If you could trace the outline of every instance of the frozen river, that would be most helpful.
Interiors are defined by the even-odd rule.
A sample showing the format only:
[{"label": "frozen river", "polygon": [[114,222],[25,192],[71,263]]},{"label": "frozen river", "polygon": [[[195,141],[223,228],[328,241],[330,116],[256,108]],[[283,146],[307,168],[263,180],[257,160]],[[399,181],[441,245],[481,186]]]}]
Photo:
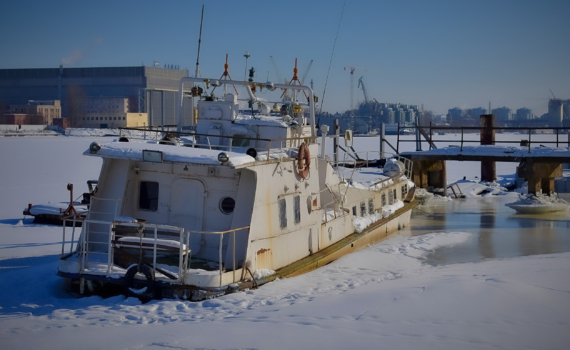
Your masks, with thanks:
[{"label": "frozen river", "polygon": [[[0,277],[5,288],[0,290],[0,345],[7,349],[43,348],[122,349],[207,348],[314,349],[379,348],[416,349],[566,349],[570,340],[568,316],[570,312],[570,262],[569,213],[538,217],[516,215],[503,203],[516,200],[516,196],[491,196],[443,202],[435,206],[423,206],[414,212],[412,225],[385,241],[346,256],[310,273],[273,282],[255,290],[196,303],[164,299],[142,304],[136,299],[117,296],[104,299],[97,296],[78,298],[67,293],[66,282],[55,275],[61,250],[61,226],[32,224],[30,217],[22,221],[22,211],[28,204],[68,200],[67,184],[72,182],[79,193],[86,189],[85,180],[98,178],[102,160],[82,155],[92,141],[108,142],[113,139],[92,136],[86,137],[40,137],[0,138]],[[478,176],[478,162],[449,164],[448,180]],[[378,150],[379,142],[376,138],[355,138],[355,149]],[[516,163],[501,163],[497,165],[498,176],[513,175]]]},{"label": "frozen river", "polygon": [[431,203],[416,208],[412,214],[411,225],[400,231],[403,235],[416,236],[432,232],[449,231],[457,231],[473,233],[473,238],[467,242],[457,246],[437,249],[427,256],[427,262],[434,265],[464,262],[477,262],[485,259],[504,258],[542,254],[570,252],[570,211],[538,215],[528,215],[518,214],[504,204],[517,200],[511,196],[488,196],[481,198],[456,199],[452,201]]}]

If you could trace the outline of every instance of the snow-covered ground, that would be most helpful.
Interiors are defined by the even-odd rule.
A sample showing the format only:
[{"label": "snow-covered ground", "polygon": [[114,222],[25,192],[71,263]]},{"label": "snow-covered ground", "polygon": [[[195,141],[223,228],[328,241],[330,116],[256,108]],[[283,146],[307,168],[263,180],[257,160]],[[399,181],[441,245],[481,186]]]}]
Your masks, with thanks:
[{"label": "snow-covered ground", "polygon": [[[112,138],[63,136],[45,137],[0,138],[0,281],[0,346],[4,349],[52,348],[119,349],[163,348],[194,349],[388,348],[409,349],[567,349],[570,342],[570,268],[570,253],[548,254],[433,266],[424,262],[429,253],[439,248],[466,244],[479,238],[466,227],[450,232],[433,232],[418,236],[396,236],[338,260],[320,269],[298,277],[275,281],[259,289],[196,303],[174,300],[153,301],[143,305],[136,299],[116,296],[105,299],[95,296],[78,299],[68,293],[66,281],[54,275],[61,248],[61,227],[32,224],[29,218],[21,222],[23,209],[30,203],[68,201],[66,183],[73,183],[78,197],[86,188],[85,181],[98,178],[101,159],[81,155],[92,141],[105,142]],[[355,148],[377,149],[377,138],[355,138]],[[473,178],[478,172],[478,164],[465,162],[459,171]],[[449,180],[465,176],[448,164]],[[498,165],[498,174],[514,174],[514,167],[503,172]]]}]

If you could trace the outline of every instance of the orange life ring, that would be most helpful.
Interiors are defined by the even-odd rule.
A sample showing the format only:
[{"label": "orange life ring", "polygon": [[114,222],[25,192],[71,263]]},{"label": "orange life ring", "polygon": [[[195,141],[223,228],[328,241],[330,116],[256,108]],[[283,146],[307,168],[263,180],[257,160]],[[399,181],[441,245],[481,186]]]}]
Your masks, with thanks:
[{"label": "orange life ring", "polygon": [[298,154],[297,157],[297,168],[299,176],[304,179],[307,179],[309,175],[309,170],[311,161],[310,160],[310,153],[309,148],[306,143],[302,143],[299,148]]}]

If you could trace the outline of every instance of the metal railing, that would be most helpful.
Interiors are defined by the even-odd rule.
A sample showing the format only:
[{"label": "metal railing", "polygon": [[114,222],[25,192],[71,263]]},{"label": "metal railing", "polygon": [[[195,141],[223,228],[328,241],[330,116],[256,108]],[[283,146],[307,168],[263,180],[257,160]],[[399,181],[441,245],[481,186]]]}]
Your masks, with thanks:
[{"label": "metal railing", "polygon": [[[346,159],[346,151],[343,158],[343,160],[333,161],[327,156],[325,157],[326,161],[330,164],[337,176],[343,181],[351,183],[355,172],[358,168],[356,165],[364,159]],[[323,192],[328,191],[332,197],[332,201],[324,203],[321,203],[321,210],[324,210],[325,219],[324,223],[328,223],[327,207],[332,204],[335,218],[337,218],[336,211],[334,207],[338,202],[341,211],[345,212],[344,203],[344,199],[348,190],[348,185],[345,189],[343,194],[340,188],[340,183],[338,193],[329,187],[331,186],[325,184],[325,188],[316,193],[312,193],[312,195],[322,194]],[[413,161],[395,154],[391,156],[404,164],[404,168],[403,172],[391,177],[388,177],[377,182],[369,186],[369,190],[374,191],[380,191],[384,190],[384,184],[402,177],[403,174],[406,178],[411,179],[413,167]],[[366,162],[363,168],[368,167],[369,154],[380,153],[379,151],[366,151],[364,152],[358,152],[366,154]],[[341,173],[340,168],[351,169],[350,176],[348,179],[344,174]],[[348,164],[352,165],[349,167],[344,167]],[[337,198],[336,193],[342,198]],[[340,215],[344,216],[345,214]]]},{"label": "metal railing", "polygon": [[[229,136],[223,135],[201,134],[193,132],[181,132],[162,130],[151,130],[144,128],[119,128],[121,138],[123,130],[139,131],[143,131],[143,138],[146,139],[147,132],[155,135],[152,139],[166,144],[170,144],[194,148],[202,148],[224,150],[245,153],[248,149],[253,148],[258,152],[267,152],[267,160],[270,160],[272,154],[279,160],[284,159],[283,154],[288,157],[292,157],[295,149],[299,147],[302,142],[315,143],[318,138],[317,136],[311,136],[287,138],[271,139],[259,138],[236,135]],[[267,147],[233,146],[233,139],[243,140],[250,142],[263,142],[267,143]],[[192,136],[191,142],[185,142],[185,140],[176,141],[162,140],[165,134],[171,134],[177,137]],[[228,139],[227,144],[212,144],[209,139]],[[159,134],[164,135],[159,137]]]},{"label": "metal railing", "polygon": [[[236,257],[235,250],[236,243],[235,242],[235,235],[236,231],[240,231],[246,229],[248,230],[248,241],[249,239],[249,232],[250,226],[247,226],[239,228],[223,231],[198,231],[190,230],[188,236],[192,233],[203,234],[220,235],[219,248],[219,263],[218,261],[219,269],[219,278],[220,288],[223,284],[223,272],[224,268],[223,259],[223,242],[224,234],[228,233],[232,233],[232,267],[233,277],[232,281],[236,283],[236,275],[235,275],[237,267],[235,257]],[[247,250],[246,255],[247,257]]]},{"label": "metal railing", "polygon": [[[456,126],[435,126],[431,124],[428,126],[401,126],[398,123],[397,132],[397,145],[395,151],[399,154],[399,142],[418,142],[417,136],[413,139],[400,139],[400,130],[409,129],[416,129],[429,130],[429,135],[426,135],[428,139],[420,139],[419,142],[428,142],[430,151],[435,142],[442,143],[460,143],[461,150],[462,152],[464,143],[481,143],[481,140],[464,140],[465,131],[490,131],[494,130],[503,131],[513,130],[517,131],[528,131],[528,140],[513,141],[495,140],[494,143],[515,144],[520,144],[520,146],[527,146],[530,154],[532,144],[556,144],[557,147],[564,143],[560,140],[560,134],[564,135],[564,130],[568,136],[567,143],[567,147],[570,147],[570,128],[566,127],[498,127]],[[453,130],[461,132],[461,140],[449,140],[433,139],[433,132],[439,130]],[[552,130],[554,131],[552,135],[557,137],[555,141],[532,141],[532,135],[534,130]],[[544,135],[551,135],[549,134],[541,134]]]},{"label": "metal railing", "polygon": [[[106,274],[112,274],[114,266],[114,250],[117,241],[120,246],[120,239],[126,237],[136,237],[140,238],[140,245],[139,249],[142,249],[143,239],[150,239],[144,237],[145,231],[152,230],[153,234],[151,238],[152,249],[152,267],[155,274],[157,270],[157,254],[160,244],[165,242],[164,238],[159,240],[158,235],[163,236],[167,232],[173,232],[178,234],[178,239],[169,239],[166,241],[171,241],[178,242],[178,261],[179,261],[177,282],[181,284],[186,284],[184,279],[188,272],[191,262],[190,237],[191,233],[200,234],[212,234],[220,236],[219,253],[219,263],[220,286],[222,286],[224,265],[223,252],[223,242],[224,234],[232,233],[232,252],[233,282],[237,282],[235,273],[236,273],[235,232],[247,229],[249,234],[249,226],[223,231],[198,231],[186,230],[180,227],[142,223],[127,223],[123,222],[86,219],[83,222],[84,231],[79,240],[76,248],[80,255],[79,273],[83,275],[89,262],[89,254],[107,254]],[[90,245],[95,244],[104,244],[100,241],[90,241],[90,232],[89,224],[102,225],[107,227],[105,231],[98,231],[94,233],[104,233],[108,234],[108,240],[106,243],[108,246],[107,253],[94,251],[90,250]],[[140,236],[117,234],[117,229],[119,226],[137,228]],[[64,251],[66,231],[65,226],[66,221],[76,218],[66,217],[64,220],[62,252],[62,258],[65,253]],[[75,229],[72,230],[72,246],[73,242]],[[137,248],[136,243],[129,248]],[[122,245],[129,245],[125,241]],[[73,251],[71,246],[70,253]],[[149,250],[148,247],[144,250]]]}]

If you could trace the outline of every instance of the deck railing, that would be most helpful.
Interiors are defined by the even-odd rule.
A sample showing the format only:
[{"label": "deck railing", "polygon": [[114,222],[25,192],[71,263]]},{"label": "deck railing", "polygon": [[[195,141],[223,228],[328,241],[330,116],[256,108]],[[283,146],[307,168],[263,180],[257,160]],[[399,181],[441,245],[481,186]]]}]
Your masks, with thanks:
[{"label": "deck railing", "polygon": [[[109,274],[113,273],[114,263],[114,251],[118,245],[124,245],[132,249],[146,250],[152,251],[152,267],[155,274],[157,270],[157,253],[162,243],[164,248],[164,240],[157,237],[167,235],[178,238],[165,240],[177,242],[178,248],[178,261],[179,261],[177,282],[185,285],[185,278],[191,263],[190,234],[208,234],[220,236],[219,252],[218,257],[220,286],[222,286],[224,264],[223,253],[223,244],[224,234],[232,233],[232,252],[233,282],[240,281],[241,277],[236,281],[236,268],[235,237],[236,231],[247,230],[249,239],[249,226],[223,231],[198,231],[186,230],[180,227],[136,222],[132,223],[86,219],[83,223],[83,233],[77,243],[76,249],[79,253],[80,263],[79,273],[83,275],[89,262],[89,254],[107,254],[107,259],[105,273]],[[99,231],[93,233],[108,234],[107,242],[108,248],[106,252],[92,250],[90,246],[95,244],[100,245],[105,243],[100,241],[92,241],[90,235],[90,224],[99,226]],[[121,234],[120,227],[137,229],[138,235]],[[64,252],[66,230],[65,221],[76,219],[71,217],[64,218],[62,253],[63,258]],[[136,237],[140,238],[140,245],[136,242],[120,241],[126,237]],[[150,239],[143,236],[148,233],[149,228],[153,234]],[[72,232],[72,243],[74,238],[75,226]],[[144,248],[143,243],[147,244]],[[72,246],[69,251],[72,252]]]},{"label": "deck railing", "polygon": [[[235,236],[236,231],[247,230],[248,234],[247,241],[249,241],[249,232],[250,226],[247,226],[239,228],[223,231],[198,231],[190,230],[189,233],[202,234],[215,235],[219,235],[219,272],[219,276],[220,288],[223,284],[223,271],[224,267],[223,260],[223,242],[224,234],[232,233],[232,240],[232,268],[233,276],[232,281],[237,283],[236,276],[236,268],[237,270],[235,249],[236,245]],[[245,256],[247,256],[247,249],[245,253]]]},{"label": "deck railing", "polygon": [[[332,168],[337,176],[343,181],[350,183],[354,176],[355,170],[368,167],[370,159],[378,159],[376,158],[369,158],[369,155],[378,154],[379,156],[379,151],[366,151],[358,153],[365,154],[366,159],[357,159],[350,155],[351,160],[346,158],[347,153],[345,152],[343,156],[343,160],[333,161],[327,156],[325,158]],[[343,213],[341,216],[345,216],[344,200],[349,187],[347,185],[343,194],[339,186],[338,191],[334,191],[329,185],[325,185],[325,188],[316,193],[312,193],[312,195],[320,195],[324,192],[329,192],[333,201],[321,202],[321,210],[324,210],[326,224],[328,221],[327,209],[332,205],[335,219],[337,218],[337,213],[334,207],[338,204]],[[386,178],[374,183],[369,187],[374,191],[381,191],[385,187],[384,184],[399,178],[403,175],[410,179],[412,175],[413,162],[407,158],[401,157],[398,155],[393,155],[394,158],[404,164],[404,168],[403,172],[391,177]],[[340,169],[351,169],[350,176],[348,177],[341,173]],[[363,166],[358,167],[359,164]]]},{"label": "deck railing", "polygon": [[[167,144],[174,144],[187,147],[226,150],[230,152],[246,153],[247,149],[254,148],[262,156],[267,152],[266,160],[275,159],[280,160],[287,157],[292,157],[296,155],[296,150],[302,142],[315,143],[318,137],[307,136],[299,137],[271,139],[250,137],[239,135],[235,135],[229,136],[223,135],[201,134],[193,132],[180,132],[157,129],[153,130],[145,128],[119,128],[121,138],[125,130],[143,132],[143,139],[147,139],[147,135],[155,135],[150,139]],[[240,146],[233,146],[234,139],[251,142],[267,143],[266,147]],[[210,139],[228,139],[227,144],[211,144]],[[167,134],[171,134],[179,138],[178,141],[161,140]],[[191,137],[191,140],[188,142],[180,137]]]}]

